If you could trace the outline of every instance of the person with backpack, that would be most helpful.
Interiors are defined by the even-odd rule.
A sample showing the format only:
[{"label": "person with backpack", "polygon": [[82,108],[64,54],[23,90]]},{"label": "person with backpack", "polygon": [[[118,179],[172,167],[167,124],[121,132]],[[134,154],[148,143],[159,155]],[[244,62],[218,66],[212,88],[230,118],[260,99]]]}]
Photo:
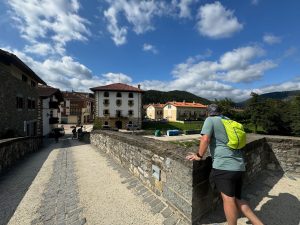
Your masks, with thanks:
[{"label": "person with backpack", "polygon": [[196,160],[201,160],[209,147],[211,156],[213,160],[212,170],[210,174],[210,182],[221,194],[225,214],[228,225],[237,225],[238,214],[241,212],[250,220],[253,225],[263,225],[262,221],[256,216],[246,201],[242,199],[241,195],[242,187],[242,179],[245,172],[245,165],[242,148],[246,145],[246,135],[243,129],[242,125],[222,115],[219,108],[215,103],[208,106],[207,112],[208,116],[204,122],[201,133],[202,135],[198,153],[190,153],[186,158],[191,161]]}]

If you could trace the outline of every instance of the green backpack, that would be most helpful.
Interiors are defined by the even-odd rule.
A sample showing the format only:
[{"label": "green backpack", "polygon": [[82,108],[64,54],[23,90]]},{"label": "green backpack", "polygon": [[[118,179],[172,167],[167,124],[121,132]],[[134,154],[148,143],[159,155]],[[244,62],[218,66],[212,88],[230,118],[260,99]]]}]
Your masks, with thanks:
[{"label": "green backpack", "polygon": [[241,149],[246,145],[246,134],[244,130],[243,125],[233,120],[231,120],[225,117],[222,117],[221,120],[225,128],[228,138],[229,142],[228,140],[227,146],[234,150]]}]

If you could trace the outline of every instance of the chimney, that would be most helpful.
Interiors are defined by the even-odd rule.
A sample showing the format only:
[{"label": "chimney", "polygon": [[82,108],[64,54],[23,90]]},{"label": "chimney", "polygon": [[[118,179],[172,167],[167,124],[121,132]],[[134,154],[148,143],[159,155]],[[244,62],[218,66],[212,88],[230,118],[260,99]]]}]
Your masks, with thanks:
[{"label": "chimney", "polygon": [[141,85],[139,83],[138,85],[138,89],[140,89]]},{"label": "chimney", "polygon": [[183,100],[183,103],[185,103],[185,100]]}]

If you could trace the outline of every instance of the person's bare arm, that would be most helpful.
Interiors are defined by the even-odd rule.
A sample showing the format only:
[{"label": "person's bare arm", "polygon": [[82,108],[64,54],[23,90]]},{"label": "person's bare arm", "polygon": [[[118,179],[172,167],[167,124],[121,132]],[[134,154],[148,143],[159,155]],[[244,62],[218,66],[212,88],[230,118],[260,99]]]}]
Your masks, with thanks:
[{"label": "person's bare arm", "polygon": [[202,157],[199,157],[198,158],[197,153],[189,153],[189,154],[186,158],[189,160],[193,161],[194,160],[201,160],[201,158],[203,157],[206,152],[208,148],[208,146],[210,142],[210,137],[207,135],[202,135],[201,140],[200,138],[200,143],[198,152],[200,156],[202,156]]}]

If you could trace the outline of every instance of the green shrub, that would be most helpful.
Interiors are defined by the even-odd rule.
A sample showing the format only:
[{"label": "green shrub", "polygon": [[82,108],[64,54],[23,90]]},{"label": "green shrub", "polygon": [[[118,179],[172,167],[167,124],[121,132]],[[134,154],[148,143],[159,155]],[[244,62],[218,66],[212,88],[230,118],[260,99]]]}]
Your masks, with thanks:
[{"label": "green shrub", "polygon": [[95,118],[93,125],[93,129],[96,130],[98,130],[102,128],[102,124],[100,119],[99,118]]}]

